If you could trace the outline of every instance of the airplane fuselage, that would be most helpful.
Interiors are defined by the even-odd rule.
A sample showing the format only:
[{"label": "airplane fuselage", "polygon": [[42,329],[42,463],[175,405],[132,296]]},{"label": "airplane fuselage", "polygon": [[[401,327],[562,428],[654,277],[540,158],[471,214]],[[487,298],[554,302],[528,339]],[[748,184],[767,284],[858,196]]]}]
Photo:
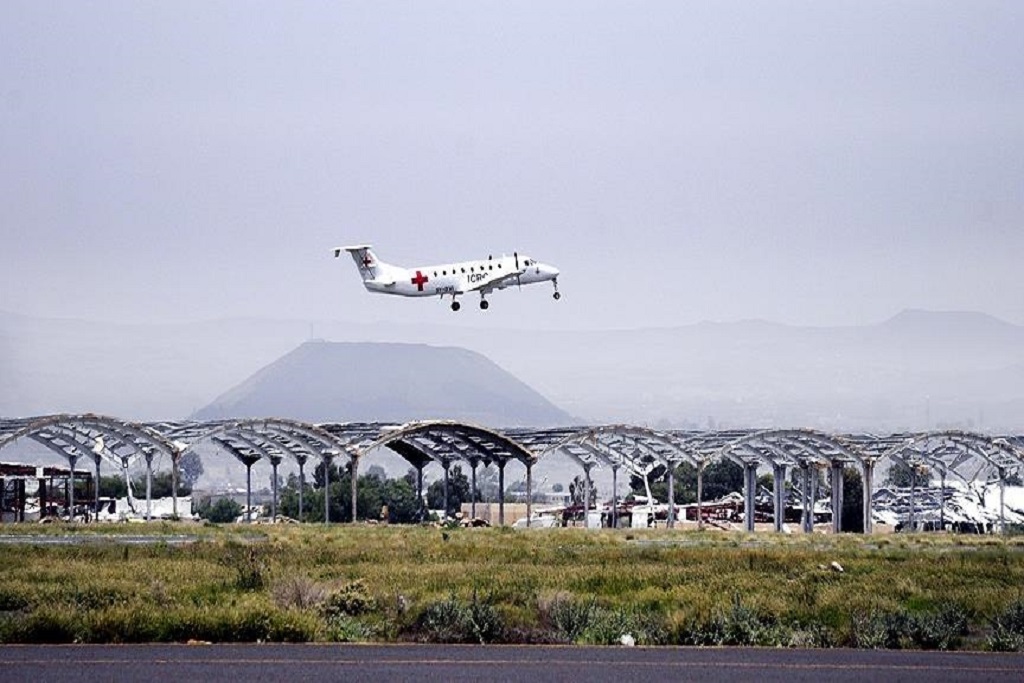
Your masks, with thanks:
[{"label": "airplane fuselage", "polygon": [[382,267],[377,277],[364,281],[364,287],[369,291],[413,297],[454,295],[472,290],[480,283],[506,272],[511,277],[483,288],[484,292],[503,289],[511,285],[521,284],[525,285],[556,279],[558,270],[525,257],[520,257],[522,274],[516,275],[515,257],[505,256],[481,260],[406,268],[389,265]]},{"label": "airplane fuselage", "polygon": [[512,285],[518,286],[550,281],[555,287],[554,299],[560,297],[557,287],[558,269],[520,254],[444,264],[408,268],[379,261],[369,245],[335,248],[335,257],[347,251],[353,258],[362,278],[364,286],[368,291],[408,297],[451,296],[453,310],[460,309],[455,297],[473,292],[480,293],[480,308],[488,308],[486,296],[496,290],[504,289]]}]

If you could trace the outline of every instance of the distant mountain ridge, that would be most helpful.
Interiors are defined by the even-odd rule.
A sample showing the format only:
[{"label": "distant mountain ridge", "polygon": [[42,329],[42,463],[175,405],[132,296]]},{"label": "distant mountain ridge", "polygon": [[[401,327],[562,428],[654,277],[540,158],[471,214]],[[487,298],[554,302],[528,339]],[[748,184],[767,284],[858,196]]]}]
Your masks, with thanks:
[{"label": "distant mountain ridge", "polygon": [[132,325],[0,315],[0,415],[14,417],[59,412],[98,412],[134,419],[178,419],[196,413],[218,396],[293,350],[312,335],[347,342],[392,342],[398,339],[477,351],[572,415],[589,422],[629,422],[667,427],[749,427],[802,426],[855,431],[898,431],[953,426],[991,431],[1024,431],[1024,328],[981,313],[907,310],[876,324],[839,327],[794,326],[759,320],[720,323],[706,322],[665,328],[571,331],[501,328],[496,317],[480,321],[475,329],[445,318],[444,324],[362,323],[357,322],[232,319],[185,324]]},{"label": "distant mountain ridge", "polygon": [[531,388],[478,353],[459,348],[399,343],[335,343],[319,341],[302,344],[195,413],[195,419],[213,419],[279,416],[314,422],[377,421],[403,422],[422,419],[456,419],[494,426],[548,426],[573,422],[570,416]]}]

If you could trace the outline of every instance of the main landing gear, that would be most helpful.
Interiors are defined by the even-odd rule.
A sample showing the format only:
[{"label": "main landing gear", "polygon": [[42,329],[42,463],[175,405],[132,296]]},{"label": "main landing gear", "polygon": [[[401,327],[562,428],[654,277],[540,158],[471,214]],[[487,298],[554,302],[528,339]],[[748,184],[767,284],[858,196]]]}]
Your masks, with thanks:
[{"label": "main landing gear", "polygon": [[479,304],[481,309],[486,311],[489,307],[489,302],[485,299],[481,299],[480,304]]}]

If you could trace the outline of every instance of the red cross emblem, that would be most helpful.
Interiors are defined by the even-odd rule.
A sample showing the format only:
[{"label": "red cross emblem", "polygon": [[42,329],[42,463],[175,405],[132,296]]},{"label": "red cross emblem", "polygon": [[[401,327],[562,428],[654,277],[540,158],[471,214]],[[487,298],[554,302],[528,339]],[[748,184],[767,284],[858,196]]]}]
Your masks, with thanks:
[{"label": "red cross emblem", "polygon": [[363,265],[367,268],[371,266],[373,262],[371,257],[370,257],[368,253],[365,253],[362,261]]},{"label": "red cross emblem", "polygon": [[416,272],[416,276],[412,278],[411,283],[417,285],[419,291],[424,291],[424,284],[429,281],[429,278],[421,273],[418,269]]}]

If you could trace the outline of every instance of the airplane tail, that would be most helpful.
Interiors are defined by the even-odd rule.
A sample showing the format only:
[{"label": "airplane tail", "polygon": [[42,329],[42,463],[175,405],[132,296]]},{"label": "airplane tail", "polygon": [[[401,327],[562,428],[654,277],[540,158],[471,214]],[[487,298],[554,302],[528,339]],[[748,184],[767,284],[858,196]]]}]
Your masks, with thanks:
[{"label": "airplane tail", "polygon": [[352,257],[357,267],[364,282],[370,280],[377,279],[380,272],[381,264],[372,250],[372,245],[355,245],[357,246],[339,247],[334,249],[334,254],[335,258],[339,258],[343,251],[347,251]]}]

